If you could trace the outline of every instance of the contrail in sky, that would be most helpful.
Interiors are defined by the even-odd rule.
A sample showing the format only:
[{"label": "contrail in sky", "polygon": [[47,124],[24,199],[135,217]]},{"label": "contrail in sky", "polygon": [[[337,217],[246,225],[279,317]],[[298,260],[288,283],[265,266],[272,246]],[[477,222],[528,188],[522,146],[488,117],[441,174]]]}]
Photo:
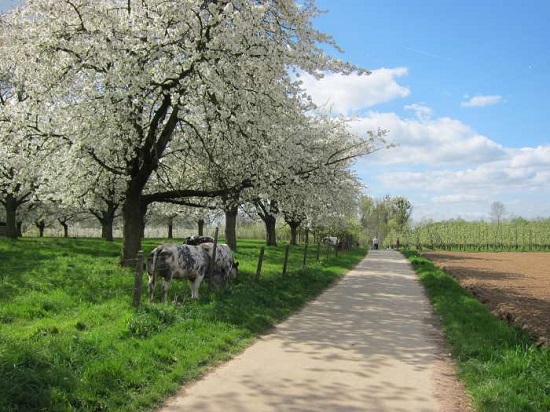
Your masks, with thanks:
[{"label": "contrail in sky", "polygon": [[449,59],[433,53],[407,46],[406,49],[415,53],[423,55],[434,58],[439,60],[446,61],[450,61]]}]

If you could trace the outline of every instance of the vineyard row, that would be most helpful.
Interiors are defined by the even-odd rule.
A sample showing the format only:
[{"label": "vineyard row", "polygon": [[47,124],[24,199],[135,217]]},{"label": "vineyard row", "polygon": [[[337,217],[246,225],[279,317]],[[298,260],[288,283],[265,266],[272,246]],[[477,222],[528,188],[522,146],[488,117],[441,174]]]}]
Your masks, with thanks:
[{"label": "vineyard row", "polygon": [[391,246],[396,244],[397,237],[399,236],[401,245],[409,248],[472,251],[550,251],[550,219],[526,221],[519,223],[500,223],[452,221],[448,222],[426,223],[421,224],[399,235],[393,233],[385,240]]}]

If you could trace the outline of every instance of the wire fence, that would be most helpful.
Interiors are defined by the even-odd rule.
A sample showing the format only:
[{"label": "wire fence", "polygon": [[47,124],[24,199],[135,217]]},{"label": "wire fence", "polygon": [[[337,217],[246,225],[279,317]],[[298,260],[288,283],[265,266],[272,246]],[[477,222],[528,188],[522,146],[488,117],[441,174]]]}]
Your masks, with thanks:
[{"label": "wire fence", "polygon": [[[289,265],[291,253],[296,253],[289,244],[285,247],[284,258],[280,263],[280,272],[282,277],[289,276],[293,273],[305,268],[313,262],[317,263],[323,259],[329,259],[332,255],[336,256],[343,251],[340,248],[320,243],[311,245],[306,243],[300,251],[301,255],[300,259],[296,259],[295,254],[293,261],[295,266],[291,268]],[[4,283],[9,276],[16,273],[21,274],[26,272],[50,270],[55,270],[49,268],[48,264],[43,261],[32,260],[22,261],[15,257],[11,257],[4,253],[0,258],[0,282]],[[122,259],[119,257],[113,256],[109,257],[120,266],[127,267],[130,273],[134,273],[134,284],[132,290],[132,302],[135,307],[141,305],[141,297],[143,286],[144,261],[146,257],[141,249],[134,258]],[[254,283],[259,282],[262,276],[264,259],[266,255],[265,246],[261,246],[258,250],[258,255],[256,267],[256,272],[252,275],[251,280]],[[273,256],[270,259],[270,266],[272,271]],[[301,261],[301,266],[297,267],[296,262]],[[52,262],[52,266],[59,263]],[[217,237],[217,231],[213,234]]]},{"label": "wire fence", "polygon": [[[340,248],[320,243],[310,249],[308,244],[305,244],[301,261],[301,267],[297,268],[289,269],[289,264],[291,253],[291,245],[286,245],[283,259],[280,263],[281,271],[281,277],[286,277],[290,275],[306,268],[313,258],[317,264],[324,258],[329,259],[331,255],[338,256],[342,251]],[[144,265],[143,262],[145,258],[142,251],[139,251],[135,259],[131,259],[132,262],[136,261],[135,272],[135,281],[133,291],[133,306],[139,306],[141,302],[141,289]],[[256,283],[260,281],[263,269],[263,264],[265,256],[265,246],[261,246],[258,252],[256,271],[251,278],[251,283]],[[227,285],[227,279],[224,279],[221,284],[224,290]],[[212,273],[204,279],[212,278]],[[208,287],[212,287],[212,282],[210,282]]]}]

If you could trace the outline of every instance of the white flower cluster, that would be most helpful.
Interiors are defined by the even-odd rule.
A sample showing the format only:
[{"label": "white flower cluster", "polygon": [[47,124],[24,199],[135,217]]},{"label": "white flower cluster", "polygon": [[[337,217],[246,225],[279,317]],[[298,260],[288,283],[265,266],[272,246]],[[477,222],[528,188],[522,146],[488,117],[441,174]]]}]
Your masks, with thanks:
[{"label": "white flower cluster", "polygon": [[[336,46],[330,37],[313,29],[312,20],[319,12],[313,2],[233,0],[214,1],[166,0],[27,0],[26,5],[4,16],[1,25],[2,78],[2,107],[0,137],[4,163],[18,174],[2,177],[2,197],[25,185],[59,202],[88,209],[101,206],[106,198],[125,204],[124,213],[131,211],[133,205],[144,213],[149,203],[202,197],[221,207],[228,198],[247,200],[263,196],[278,200],[288,213],[304,208],[307,215],[328,213],[318,205],[329,205],[333,215],[338,205],[350,201],[358,187],[357,179],[346,170],[354,159],[379,148],[384,132],[365,137],[353,136],[344,120],[319,115],[296,79],[296,73],[305,72],[318,77],[324,72],[365,72],[328,56],[321,49],[322,43]],[[26,149],[18,143],[27,139],[30,143]]]}]

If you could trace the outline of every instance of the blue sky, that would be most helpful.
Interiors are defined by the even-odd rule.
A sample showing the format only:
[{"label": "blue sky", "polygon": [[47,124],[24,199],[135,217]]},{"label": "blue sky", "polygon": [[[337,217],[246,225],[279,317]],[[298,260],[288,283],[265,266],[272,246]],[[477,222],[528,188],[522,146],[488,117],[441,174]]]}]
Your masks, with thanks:
[{"label": "blue sky", "polygon": [[[414,220],[462,218],[469,220],[488,218],[491,204],[496,201],[502,202],[511,216],[550,217],[550,70],[550,1],[546,0],[370,0],[317,0],[318,8],[328,11],[315,21],[316,28],[332,36],[345,51],[326,50],[331,54],[374,72],[368,77],[328,76],[320,82],[305,78],[304,83],[316,102],[329,105],[334,113],[355,116],[354,129],[358,134],[379,127],[389,130],[388,139],[397,146],[363,158],[355,166],[356,172],[366,186],[365,193],[374,197],[405,196],[412,202]],[[5,11],[20,0],[0,0],[0,11]]]},{"label": "blue sky", "polygon": [[528,0],[521,2],[505,0],[317,0],[317,6],[328,12],[316,20],[316,28],[331,35],[344,50],[342,54],[330,49],[331,54],[373,71],[369,80],[353,77],[345,80],[337,76],[329,76],[321,82],[305,81],[317,104],[330,102],[333,112],[357,116],[356,129],[360,134],[369,128],[380,127],[389,130],[388,138],[399,146],[361,159],[356,166],[357,173],[368,187],[366,193],[373,196],[405,196],[413,203],[415,220],[461,218],[469,220],[488,218],[491,204],[498,200],[505,205],[510,217],[521,216],[529,218],[550,216],[550,30],[550,0]]}]

